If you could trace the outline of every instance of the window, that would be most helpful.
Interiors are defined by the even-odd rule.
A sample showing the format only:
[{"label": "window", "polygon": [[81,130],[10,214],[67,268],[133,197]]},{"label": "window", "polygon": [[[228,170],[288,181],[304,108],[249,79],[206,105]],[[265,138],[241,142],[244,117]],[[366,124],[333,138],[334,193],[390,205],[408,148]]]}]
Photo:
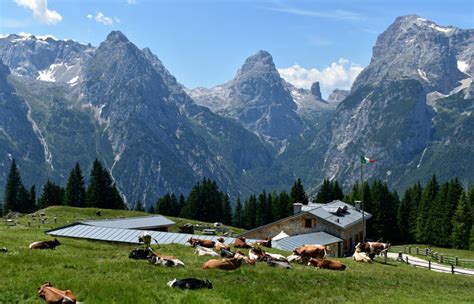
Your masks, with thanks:
[{"label": "window", "polygon": [[306,218],[308,219],[305,219],[305,228],[312,228],[312,219],[308,218],[310,219]]}]

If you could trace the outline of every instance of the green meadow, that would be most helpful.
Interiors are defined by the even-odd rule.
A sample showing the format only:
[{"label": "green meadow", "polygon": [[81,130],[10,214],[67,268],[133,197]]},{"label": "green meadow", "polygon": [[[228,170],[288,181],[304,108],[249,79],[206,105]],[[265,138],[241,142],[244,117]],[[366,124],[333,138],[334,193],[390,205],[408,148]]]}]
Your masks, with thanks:
[{"label": "green meadow", "polygon": [[[21,217],[16,226],[9,227],[3,222],[0,226],[0,247],[7,247],[9,252],[0,254],[0,303],[41,303],[36,290],[44,281],[50,281],[55,287],[72,290],[80,302],[87,303],[320,303],[472,303],[474,299],[474,277],[438,273],[413,267],[393,261],[383,264],[377,261],[372,264],[357,263],[349,259],[340,259],[349,267],[344,271],[317,270],[311,266],[296,265],[290,270],[272,268],[261,262],[254,266],[243,265],[240,269],[232,271],[212,270],[202,270],[201,265],[210,258],[194,256],[192,247],[180,245],[163,245],[154,250],[167,255],[175,255],[186,264],[186,268],[165,268],[151,265],[146,261],[128,260],[128,254],[136,245],[65,238],[58,238],[62,245],[55,250],[29,250],[28,245],[33,241],[53,239],[43,233],[46,229],[71,223],[78,219],[93,219],[96,209],[80,209],[64,207],[52,207],[45,210],[49,222],[40,226],[28,216]],[[210,290],[181,290],[169,288],[166,283],[175,278],[193,277],[212,280],[214,288]],[[103,218],[144,215],[138,212],[102,210]]]}]

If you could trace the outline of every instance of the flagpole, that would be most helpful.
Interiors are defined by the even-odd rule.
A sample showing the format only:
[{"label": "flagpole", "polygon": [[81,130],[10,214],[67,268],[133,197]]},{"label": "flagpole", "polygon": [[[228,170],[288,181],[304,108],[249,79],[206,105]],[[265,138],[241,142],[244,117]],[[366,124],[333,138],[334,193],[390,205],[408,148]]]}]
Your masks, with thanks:
[{"label": "flagpole", "polygon": [[362,220],[363,228],[362,230],[363,234],[362,238],[362,242],[365,243],[365,216],[364,207],[364,203],[363,190],[364,192],[363,183],[363,163],[361,158],[360,163],[360,170],[361,176],[360,180],[361,186],[361,198],[362,216]]}]

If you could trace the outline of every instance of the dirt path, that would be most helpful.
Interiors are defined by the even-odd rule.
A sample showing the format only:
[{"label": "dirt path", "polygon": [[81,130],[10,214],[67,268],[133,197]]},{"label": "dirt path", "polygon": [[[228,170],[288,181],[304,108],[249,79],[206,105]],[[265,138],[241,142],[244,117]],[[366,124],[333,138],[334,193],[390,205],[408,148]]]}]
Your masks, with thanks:
[{"label": "dirt path", "polygon": [[[408,257],[408,263],[411,265],[421,267],[428,269],[428,261],[419,258],[411,255],[403,254],[403,260],[406,261],[406,257]],[[451,273],[451,265],[445,265],[434,262],[431,262],[431,270],[434,271],[446,273]],[[459,274],[470,275],[474,276],[474,270],[465,268],[455,267],[455,274]],[[398,256],[398,253],[388,252],[387,257],[391,259],[397,260]]]}]

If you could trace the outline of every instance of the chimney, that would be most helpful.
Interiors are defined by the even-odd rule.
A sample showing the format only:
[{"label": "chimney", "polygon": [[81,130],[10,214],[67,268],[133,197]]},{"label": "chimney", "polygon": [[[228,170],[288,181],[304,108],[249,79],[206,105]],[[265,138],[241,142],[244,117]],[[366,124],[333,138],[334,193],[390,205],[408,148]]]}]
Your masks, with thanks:
[{"label": "chimney", "polygon": [[355,201],[355,207],[356,211],[360,212],[361,210],[361,201]]},{"label": "chimney", "polygon": [[302,210],[302,208],[303,204],[299,203],[294,203],[293,206],[294,214],[300,213]]}]

